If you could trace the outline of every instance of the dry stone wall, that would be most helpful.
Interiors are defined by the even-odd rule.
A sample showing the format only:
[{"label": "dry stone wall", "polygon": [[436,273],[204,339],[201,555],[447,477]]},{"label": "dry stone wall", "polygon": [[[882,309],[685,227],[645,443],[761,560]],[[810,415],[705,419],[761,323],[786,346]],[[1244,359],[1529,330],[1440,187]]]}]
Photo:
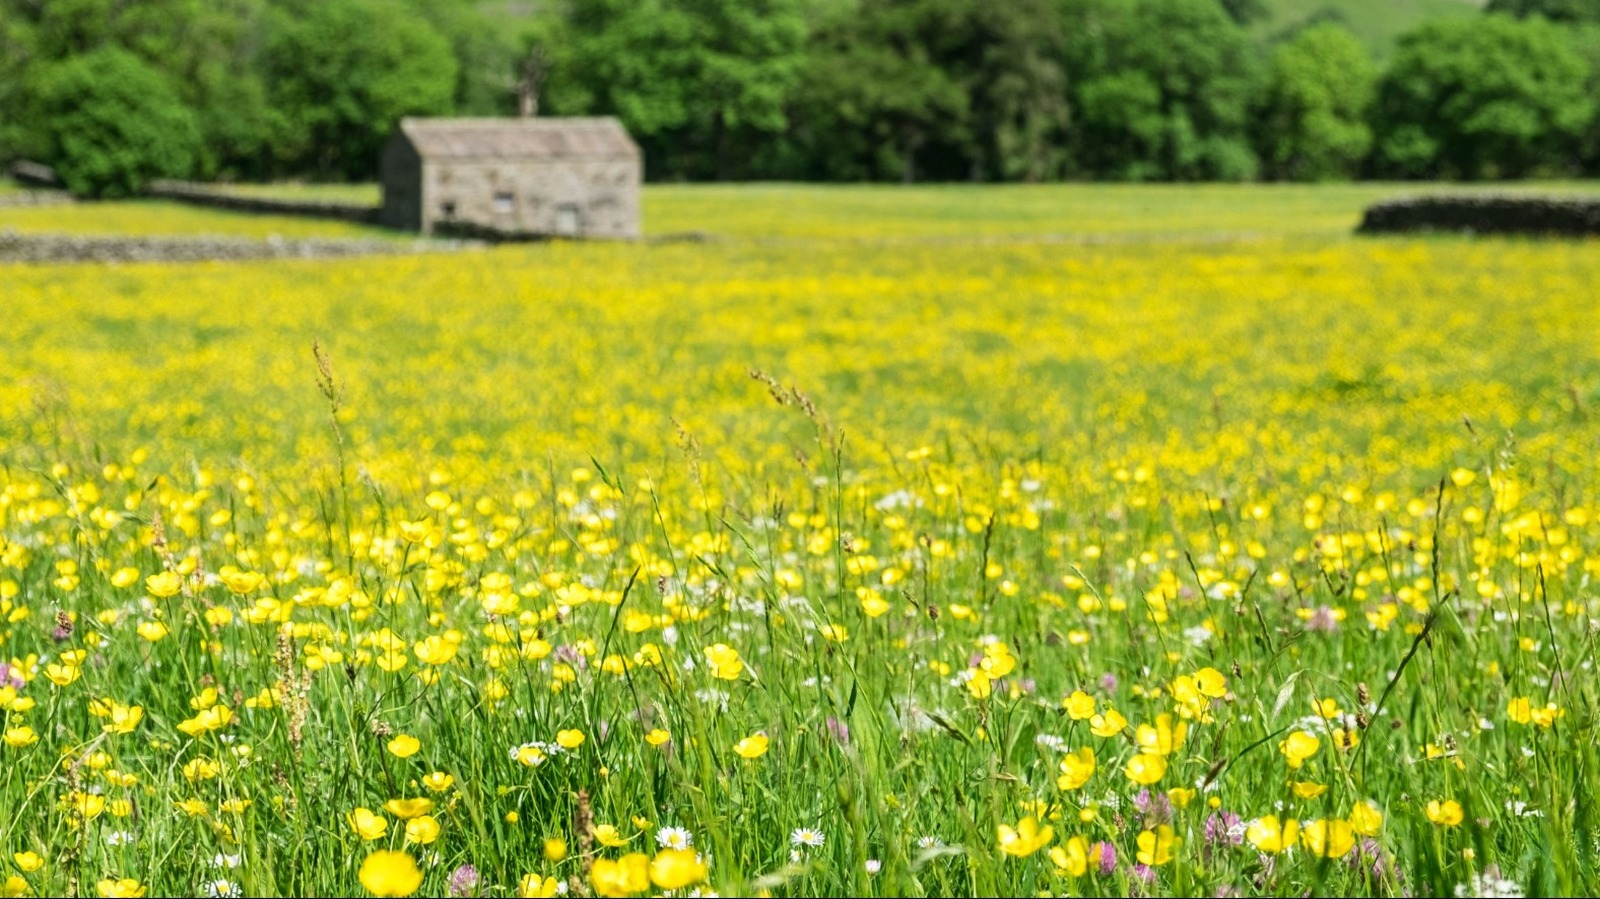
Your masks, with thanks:
[{"label": "dry stone wall", "polygon": [[1358,229],[1362,233],[1442,231],[1494,234],[1561,235],[1569,236],[1600,235],[1600,199],[1496,195],[1461,195],[1412,197],[1382,202],[1368,208]]}]

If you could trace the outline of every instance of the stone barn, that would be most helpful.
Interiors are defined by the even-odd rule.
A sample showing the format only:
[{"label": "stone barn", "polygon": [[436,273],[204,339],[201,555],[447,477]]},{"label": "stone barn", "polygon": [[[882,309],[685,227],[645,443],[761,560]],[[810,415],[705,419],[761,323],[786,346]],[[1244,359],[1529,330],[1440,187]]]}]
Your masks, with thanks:
[{"label": "stone barn", "polygon": [[503,233],[571,237],[631,238],[640,236],[641,152],[617,119],[609,118],[404,119],[383,150],[381,161],[383,200],[380,222],[388,227],[430,234],[454,224],[465,230],[489,229]]}]

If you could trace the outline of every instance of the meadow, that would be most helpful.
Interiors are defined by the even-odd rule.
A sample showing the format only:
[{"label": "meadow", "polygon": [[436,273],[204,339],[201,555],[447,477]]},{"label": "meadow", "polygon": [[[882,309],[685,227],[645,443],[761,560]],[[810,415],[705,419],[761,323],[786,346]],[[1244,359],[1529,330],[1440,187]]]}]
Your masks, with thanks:
[{"label": "meadow", "polygon": [[[1600,623],[1600,348],[1600,241],[1352,237],[1361,204],[1393,187],[650,188],[646,233],[706,231],[707,242],[506,246],[445,256],[262,263],[0,266],[8,322],[0,346],[0,860],[4,895],[1288,895],[1576,895],[1600,886],[1595,650]],[[0,210],[0,228],[69,220],[156,231],[175,220],[163,203]],[[227,213],[183,209],[189,231],[263,227]]]}]

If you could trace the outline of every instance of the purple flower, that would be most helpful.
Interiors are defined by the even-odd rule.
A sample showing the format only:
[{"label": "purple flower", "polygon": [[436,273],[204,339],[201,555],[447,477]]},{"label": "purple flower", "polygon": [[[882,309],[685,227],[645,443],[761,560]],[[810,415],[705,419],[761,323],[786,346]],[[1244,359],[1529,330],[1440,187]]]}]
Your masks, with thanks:
[{"label": "purple flower", "polygon": [[827,731],[832,738],[841,745],[848,746],[850,742],[850,732],[848,724],[833,717],[828,717],[825,722]]},{"label": "purple flower", "polygon": [[1169,822],[1172,816],[1172,808],[1169,798],[1163,793],[1157,793],[1152,795],[1148,788],[1144,788],[1136,795],[1133,801],[1134,807],[1140,815],[1145,829],[1150,829],[1157,825]]},{"label": "purple flower", "polygon": [[23,688],[26,684],[20,673],[7,663],[0,663],[0,686],[10,686],[17,689]]},{"label": "purple flower", "polygon": [[1142,863],[1136,863],[1132,869],[1132,873],[1135,878],[1145,882],[1149,882],[1155,880],[1155,872],[1153,868]]},{"label": "purple flower", "polygon": [[1333,609],[1325,605],[1317,608],[1303,626],[1307,632],[1319,632],[1332,633],[1338,631],[1338,620]]},{"label": "purple flower", "polygon": [[1373,878],[1381,880],[1389,879],[1398,884],[1402,879],[1401,873],[1387,856],[1380,844],[1370,838],[1364,838],[1347,858],[1346,862],[1349,866],[1358,870],[1368,870]]},{"label": "purple flower", "polygon": [[1099,684],[1102,691],[1106,693],[1112,693],[1116,691],[1118,684],[1118,680],[1114,673],[1108,672],[1102,675]]},{"label": "purple flower", "polygon": [[449,897],[465,897],[475,895],[480,882],[480,877],[476,868],[470,864],[463,864],[454,870],[449,877],[447,888]]},{"label": "purple flower", "polygon": [[1091,864],[1097,864],[1099,875],[1107,875],[1115,871],[1117,864],[1117,851],[1114,845],[1108,842],[1096,842],[1089,847],[1089,857]]},{"label": "purple flower", "polygon": [[1225,843],[1229,845],[1236,846],[1243,844],[1245,828],[1241,817],[1234,813],[1226,810],[1212,813],[1204,823],[1204,839],[1207,844]]}]

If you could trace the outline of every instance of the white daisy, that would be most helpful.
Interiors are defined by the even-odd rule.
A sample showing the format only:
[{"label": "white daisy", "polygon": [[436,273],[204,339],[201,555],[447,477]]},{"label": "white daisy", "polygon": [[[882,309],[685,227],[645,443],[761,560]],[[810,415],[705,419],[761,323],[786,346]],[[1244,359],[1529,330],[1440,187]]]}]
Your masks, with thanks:
[{"label": "white daisy", "polygon": [[825,836],[820,830],[802,827],[794,829],[790,834],[790,843],[796,847],[805,846],[814,848],[824,846]]},{"label": "white daisy", "polygon": [[661,827],[656,834],[656,840],[659,846],[676,850],[683,850],[689,848],[693,845],[693,838],[691,833],[686,829],[679,827]]}]

